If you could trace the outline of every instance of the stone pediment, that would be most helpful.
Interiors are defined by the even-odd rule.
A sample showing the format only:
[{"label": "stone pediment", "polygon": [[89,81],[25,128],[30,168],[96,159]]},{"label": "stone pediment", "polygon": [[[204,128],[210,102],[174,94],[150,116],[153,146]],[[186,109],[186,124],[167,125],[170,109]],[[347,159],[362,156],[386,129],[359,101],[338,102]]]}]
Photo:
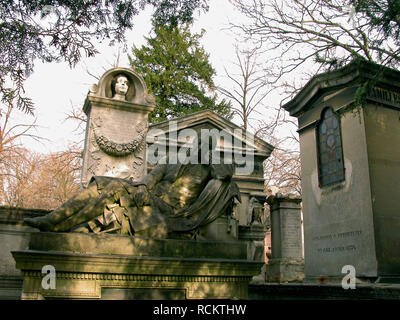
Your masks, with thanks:
[{"label": "stone pediment", "polygon": [[[273,146],[258,137],[255,136],[249,132],[245,131],[241,127],[222,117],[210,110],[205,110],[188,115],[150,125],[147,137],[147,144],[153,144],[157,140],[156,136],[163,131],[169,144],[172,143],[176,140],[179,146],[187,141],[180,139],[171,139],[171,133],[181,132],[183,130],[188,129],[192,129],[198,132],[202,129],[209,129],[224,130],[232,135],[237,141],[241,141],[243,147],[241,151],[252,150],[255,156],[265,159],[269,157],[274,148]],[[218,147],[223,151],[223,146],[216,146]]]},{"label": "stone pediment", "polygon": [[347,94],[352,98],[345,103],[348,104],[354,101],[354,96],[357,89],[367,81],[371,81],[374,87],[367,95],[368,100],[376,102],[393,107],[400,108],[400,95],[398,94],[400,86],[399,77],[400,79],[400,72],[386,67],[365,61],[355,61],[339,69],[319,74],[310,79],[294,98],[282,107],[292,115],[290,116],[299,117],[305,112],[315,107],[321,101],[331,100],[335,96]]}]

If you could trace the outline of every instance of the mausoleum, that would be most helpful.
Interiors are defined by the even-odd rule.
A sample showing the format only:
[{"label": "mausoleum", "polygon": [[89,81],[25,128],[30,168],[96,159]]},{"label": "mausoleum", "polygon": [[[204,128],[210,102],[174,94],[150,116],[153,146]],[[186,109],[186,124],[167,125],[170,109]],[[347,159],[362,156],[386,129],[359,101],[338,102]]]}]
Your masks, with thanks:
[{"label": "mausoleum", "polygon": [[356,61],[341,69],[318,75],[311,79],[293,100],[283,106],[292,116],[297,117],[300,142],[302,177],[302,201],[304,217],[305,255],[305,269],[306,279],[343,278],[342,268],[347,265],[354,266],[356,277],[377,281],[398,281],[400,273],[400,162],[400,72],[364,61]]}]

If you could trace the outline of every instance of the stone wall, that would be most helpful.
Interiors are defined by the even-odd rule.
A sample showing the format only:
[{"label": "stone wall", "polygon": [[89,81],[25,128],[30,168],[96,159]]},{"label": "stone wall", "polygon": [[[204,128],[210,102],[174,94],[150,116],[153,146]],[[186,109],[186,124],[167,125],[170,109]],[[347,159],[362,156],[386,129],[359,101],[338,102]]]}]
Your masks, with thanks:
[{"label": "stone wall", "polygon": [[45,214],[49,211],[34,209],[26,209],[10,207],[0,207],[0,281],[0,300],[5,299],[19,299],[21,295],[22,285],[22,278],[21,273],[15,266],[15,261],[12,256],[11,251],[20,250],[26,250],[28,247],[31,232],[37,232],[37,230],[23,225],[23,219],[26,217],[31,217],[40,216]]}]

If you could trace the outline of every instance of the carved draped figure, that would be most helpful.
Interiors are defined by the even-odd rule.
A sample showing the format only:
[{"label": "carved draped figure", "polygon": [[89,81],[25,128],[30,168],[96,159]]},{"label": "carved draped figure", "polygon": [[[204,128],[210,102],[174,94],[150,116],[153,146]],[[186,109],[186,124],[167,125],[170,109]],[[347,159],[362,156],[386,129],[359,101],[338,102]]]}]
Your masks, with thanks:
[{"label": "carved draped figure", "polygon": [[[138,183],[123,179],[97,176],[93,177],[87,189],[71,199],[45,217],[29,219],[25,222],[44,231],[53,231],[64,232],[68,231],[101,233],[105,232],[156,237],[164,237],[168,235],[193,235],[193,231],[213,221],[230,210],[235,198],[240,201],[240,194],[237,185],[232,181],[233,165],[221,164],[162,164],[157,166]],[[143,201],[138,202],[138,193],[143,197]],[[143,195],[143,185],[146,190]]]},{"label": "carved draped figure", "polygon": [[[121,234],[138,234],[152,236],[159,236],[171,233],[186,233],[210,223],[230,209],[235,197],[240,201],[240,195],[238,187],[231,179],[233,171],[233,165],[206,165],[198,164],[176,165],[163,164],[158,166],[139,183],[132,183],[122,180],[118,181],[124,186],[126,194],[117,194],[113,208],[106,208],[95,221],[90,221],[89,226],[93,232],[112,230],[112,224],[121,229]],[[144,184],[148,191],[148,196],[142,207],[138,206],[133,199],[138,186]],[[93,179],[101,192],[113,178],[103,177],[94,177]]]}]

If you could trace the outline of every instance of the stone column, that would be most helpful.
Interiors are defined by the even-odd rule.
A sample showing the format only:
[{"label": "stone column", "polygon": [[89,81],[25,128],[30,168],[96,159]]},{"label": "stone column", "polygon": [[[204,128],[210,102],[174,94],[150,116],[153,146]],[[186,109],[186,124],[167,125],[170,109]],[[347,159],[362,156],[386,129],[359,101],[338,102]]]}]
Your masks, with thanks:
[{"label": "stone column", "polygon": [[147,93],[146,86],[142,78],[130,69],[120,68],[113,68],[105,73],[99,81],[98,85],[93,85],[88,94],[83,109],[88,118],[86,131],[83,166],[81,183],[83,187],[87,186],[92,176],[110,176],[122,178],[132,178],[136,181],[146,174],[146,137],[148,126],[148,115],[154,108],[155,101],[153,96]]},{"label": "stone column", "polygon": [[284,195],[279,193],[272,195],[267,198],[267,202],[270,206],[271,228],[271,250],[272,255],[267,266],[267,282],[282,282],[301,281],[304,277],[304,260],[302,254],[301,214],[301,198],[290,195]]}]

